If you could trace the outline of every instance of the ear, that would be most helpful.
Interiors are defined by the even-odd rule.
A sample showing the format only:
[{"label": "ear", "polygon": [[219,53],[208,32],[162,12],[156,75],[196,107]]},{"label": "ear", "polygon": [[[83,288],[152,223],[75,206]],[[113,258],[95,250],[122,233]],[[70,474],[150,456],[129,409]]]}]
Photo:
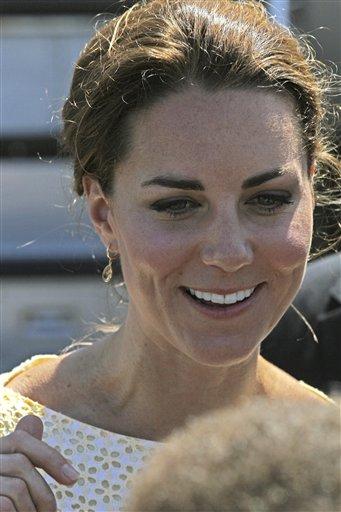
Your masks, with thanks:
[{"label": "ear", "polygon": [[105,247],[112,246],[117,237],[113,215],[109,199],[105,195],[102,190],[102,189],[97,180],[88,176],[84,176],[82,180],[84,191],[87,203],[89,216],[97,233],[100,237]]}]

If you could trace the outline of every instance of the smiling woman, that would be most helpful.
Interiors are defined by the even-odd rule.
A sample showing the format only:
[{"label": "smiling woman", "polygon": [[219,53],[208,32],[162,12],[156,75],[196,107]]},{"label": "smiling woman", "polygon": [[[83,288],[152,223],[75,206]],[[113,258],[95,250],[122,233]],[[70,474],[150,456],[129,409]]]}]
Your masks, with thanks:
[{"label": "smiling woman", "polygon": [[[302,281],[311,243],[313,220],[312,170],[307,168],[307,156],[301,140],[293,102],[289,97],[260,89],[228,89],[212,93],[193,85],[151,105],[148,110],[135,113],[136,123],[131,128],[132,147],[124,160],[116,165],[115,184],[110,194],[105,194],[97,181],[88,175],[82,178],[93,223],[104,244],[119,252],[124,276],[130,299],[127,320],[123,329],[141,329],[150,351],[153,343],[168,351],[173,372],[180,365],[198,363],[195,388],[199,396],[210,381],[205,376],[208,365],[221,367],[211,382],[219,378],[229,379],[225,368],[248,364],[255,371],[259,342],[272,330],[293,299]],[[181,389],[187,389],[195,380],[190,371],[183,369],[179,378],[184,379]],[[238,383],[238,389],[255,385],[246,375],[246,380]],[[229,393],[238,380],[234,374]],[[273,122],[278,115],[282,123]],[[211,137],[211,133],[219,133],[219,137]],[[248,298],[244,290],[252,292]],[[191,290],[195,293],[182,293]]]},{"label": "smiling woman", "polygon": [[[59,509],[112,510],[114,499],[118,508],[126,490],[120,480],[128,479],[126,474],[112,473],[111,464],[96,454],[95,462],[85,457],[83,444],[75,451],[71,444],[81,438],[91,452],[94,443],[105,459],[115,442],[129,444],[128,456],[112,450],[110,454],[120,468],[123,462],[127,472],[133,473],[141,463],[136,452],[148,450],[192,416],[248,401],[257,396],[326,401],[330,399],[279,370],[260,356],[260,345],[288,309],[300,287],[311,249],[314,209],[317,203],[329,202],[328,193],[315,195],[315,187],[320,175],[339,179],[339,165],[333,154],[323,124],[327,109],[324,75],[305,44],[269,17],[260,2],[219,0],[153,0],[139,2],[102,27],[84,49],[77,63],[69,97],[63,109],[64,128],[63,142],[73,159],[77,194],[85,196],[92,222],[108,253],[109,263],[104,276],[107,280],[113,258],[119,257],[129,300],[126,320],[118,331],[90,346],[26,364],[4,377],[7,409],[15,415],[16,401],[25,400],[46,422],[47,432],[45,441],[73,458],[86,481],[89,497],[86,501],[79,486],[68,494],[53,480],[59,472],[35,458],[33,464],[46,470],[45,480],[57,493]],[[28,437],[6,437],[5,454],[21,451],[30,459]],[[26,506],[11,485],[7,493],[20,511]],[[42,427],[25,428],[39,438]]]}]

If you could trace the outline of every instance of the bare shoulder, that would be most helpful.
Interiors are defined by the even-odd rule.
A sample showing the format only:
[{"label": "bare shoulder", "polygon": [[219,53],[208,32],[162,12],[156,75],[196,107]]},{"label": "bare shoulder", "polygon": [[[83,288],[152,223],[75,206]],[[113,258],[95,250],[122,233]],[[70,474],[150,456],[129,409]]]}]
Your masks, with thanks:
[{"label": "bare shoulder", "polygon": [[264,368],[262,380],[264,390],[264,394],[270,398],[301,400],[310,400],[322,403],[333,403],[324,393],[303,382],[298,380],[273,364],[263,359],[264,363]]},{"label": "bare shoulder", "polygon": [[72,369],[70,357],[71,353],[66,353],[42,362],[37,365],[31,366],[14,377],[5,386],[32,400],[53,408],[57,399],[61,398],[65,389],[72,386]]},{"label": "bare shoulder", "polygon": [[88,347],[61,355],[36,366],[29,368],[16,376],[5,386],[46,407],[81,422],[114,432],[125,432],[126,428],[120,428],[119,417],[115,412],[111,415],[101,390],[94,387],[91,372],[93,366],[93,372],[98,373],[94,352]]}]

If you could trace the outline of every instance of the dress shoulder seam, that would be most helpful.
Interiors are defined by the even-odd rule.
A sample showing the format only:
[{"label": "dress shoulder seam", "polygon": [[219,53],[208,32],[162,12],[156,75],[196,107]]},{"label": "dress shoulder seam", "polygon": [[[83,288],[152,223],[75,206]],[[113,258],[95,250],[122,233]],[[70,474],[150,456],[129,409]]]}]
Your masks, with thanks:
[{"label": "dress shoulder seam", "polygon": [[0,385],[5,386],[13,379],[17,376],[25,371],[29,368],[40,364],[50,359],[58,358],[59,356],[55,354],[39,354],[34,356],[22,362],[11,370],[7,372],[0,374]]}]

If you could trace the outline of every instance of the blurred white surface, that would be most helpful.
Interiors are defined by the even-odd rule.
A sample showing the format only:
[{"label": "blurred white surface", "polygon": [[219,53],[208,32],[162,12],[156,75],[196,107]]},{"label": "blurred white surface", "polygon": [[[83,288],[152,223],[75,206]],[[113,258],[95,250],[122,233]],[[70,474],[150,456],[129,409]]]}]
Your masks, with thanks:
[{"label": "blurred white surface", "polygon": [[126,310],[123,306],[114,307],[118,302],[118,297],[113,291],[113,287],[105,285],[98,274],[94,277],[82,276],[63,277],[58,275],[49,277],[5,277],[2,281],[1,314],[1,372],[7,371],[26,358],[38,353],[56,353],[74,340],[82,337],[96,324],[117,318],[122,321]]},{"label": "blurred white surface", "polygon": [[85,205],[79,199],[77,206],[73,204],[76,197],[72,190],[72,172],[69,161],[55,158],[50,161],[37,158],[4,159],[1,164],[1,172],[2,190],[1,194],[2,234],[1,254],[4,261],[17,262],[54,261],[57,265],[61,262],[71,259],[77,261],[84,259],[91,260],[95,254],[105,256],[105,250],[93,228],[87,214]]},{"label": "blurred white surface", "polygon": [[117,312],[115,306],[119,299],[113,291],[113,286],[103,284],[100,272],[106,263],[105,249],[93,228],[81,200],[77,206],[73,204],[71,172],[68,161],[55,159],[50,162],[36,158],[3,160],[1,166],[1,229],[2,287],[0,310],[1,317],[0,372],[6,371],[35,353],[54,353],[85,335],[91,327],[91,323],[109,322]]},{"label": "blurred white surface", "polygon": [[5,136],[32,135],[46,135],[58,131],[60,123],[60,110],[68,94],[74,66],[80,52],[94,31],[95,19],[91,16],[50,16],[34,15],[36,16],[3,16],[2,21],[2,76],[3,88],[2,95],[3,121],[2,131]]}]

